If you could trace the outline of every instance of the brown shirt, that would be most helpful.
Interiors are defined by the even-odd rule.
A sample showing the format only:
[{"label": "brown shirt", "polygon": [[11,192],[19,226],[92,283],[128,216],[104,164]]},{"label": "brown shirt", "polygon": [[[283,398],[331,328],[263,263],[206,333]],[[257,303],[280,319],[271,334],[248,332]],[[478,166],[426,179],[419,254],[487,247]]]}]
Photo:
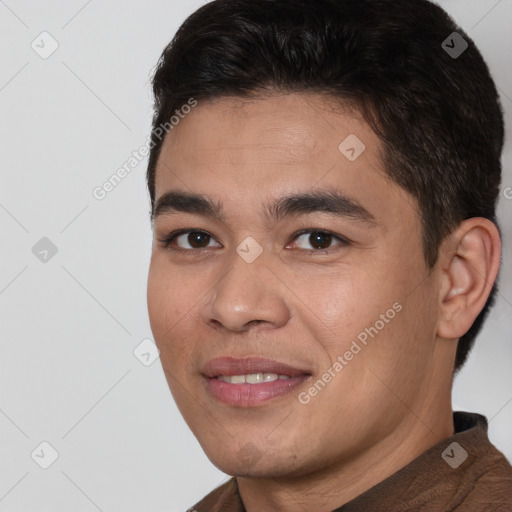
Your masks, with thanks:
[{"label": "brown shirt", "polygon": [[[453,416],[454,420],[455,434],[432,447],[399,471],[349,502],[332,512],[392,512],[415,511],[444,512],[452,511],[461,512],[512,512],[512,467],[503,455],[490,442],[487,435],[487,421],[485,417],[477,414],[456,411]],[[238,490],[236,479],[233,478],[213,491],[189,510],[193,512],[246,512]]]}]

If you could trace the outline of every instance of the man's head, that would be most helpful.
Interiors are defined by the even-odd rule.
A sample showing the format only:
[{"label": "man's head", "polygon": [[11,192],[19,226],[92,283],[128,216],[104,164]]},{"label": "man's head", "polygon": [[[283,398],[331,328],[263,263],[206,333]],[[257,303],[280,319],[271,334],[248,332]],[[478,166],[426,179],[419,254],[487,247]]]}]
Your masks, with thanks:
[{"label": "man's head", "polygon": [[[429,428],[414,416],[414,410],[434,417],[438,408],[449,408],[449,391],[453,368],[462,365],[492,301],[491,291],[499,266],[499,234],[493,222],[500,181],[500,156],[503,143],[503,123],[495,86],[475,45],[437,6],[421,0],[318,0],[220,0],[205,5],[187,19],[163,54],[154,76],[155,112],[148,177],[155,227],[155,241],[148,286],[150,320],[170,386],[183,415],[207,453],[225,471],[232,474],[300,474],[361,453],[398,431]],[[297,391],[285,393],[277,385],[243,390],[216,378],[242,366],[224,358],[266,358],[291,365],[293,370],[248,360],[243,373],[280,373],[293,379],[278,379]],[[160,128],[174,116],[178,119],[164,139]],[[250,465],[236,454],[248,454]],[[269,401],[264,393],[279,393]]]},{"label": "man's head", "polygon": [[[471,40],[438,6],[425,1],[322,0],[314,3],[299,0],[277,1],[224,0],[208,3],[189,17],[163,53],[154,77],[155,111],[153,130],[164,124],[192,97],[199,100],[229,96],[241,97],[275,88],[283,92],[304,91],[331,96],[360,110],[380,138],[385,173],[416,199],[422,223],[425,258],[430,267],[434,264],[441,241],[463,219],[482,216],[496,223],[495,212],[501,177],[500,157],[503,145],[503,121],[496,90],[485,63]],[[495,296],[495,286],[487,304],[468,332],[461,337],[457,351],[456,370],[463,364]],[[152,131],[153,146],[148,167],[148,186],[154,207],[156,166],[164,140]],[[456,60],[441,45],[455,31],[470,45]],[[447,47],[457,44],[453,39],[445,43]]]}]

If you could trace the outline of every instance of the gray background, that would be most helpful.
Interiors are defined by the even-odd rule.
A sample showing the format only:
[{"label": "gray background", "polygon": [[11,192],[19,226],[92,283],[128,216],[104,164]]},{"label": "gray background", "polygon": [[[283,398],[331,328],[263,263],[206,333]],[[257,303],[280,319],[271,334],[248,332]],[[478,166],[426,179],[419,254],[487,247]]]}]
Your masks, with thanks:
[{"label": "gray background", "polygon": [[[93,198],[92,190],[106,181],[147,140],[151,117],[150,71],[181,22],[203,1],[46,1],[0,0],[0,34],[2,53],[0,71],[0,142],[1,154],[0,219],[1,245],[0,286],[0,511],[183,511],[227,478],[205,456],[174,405],[158,359],[148,367],[133,355],[134,348],[151,335],[146,307],[146,282],[151,242],[148,196],[144,186],[145,159],[102,201]],[[501,293],[466,367],[455,381],[454,408],[487,414],[491,441],[512,460],[512,387],[512,290],[511,239],[512,199],[505,199],[505,187],[512,187],[510,130],[512,111],[512,0],[448,0],[439,2],[473,38],[486,58],[499,88],[509,130],[503,161],[504,174],[499,216],[504,235]],[[44,60],[30,45],[35,39],[39,52],[51,50],[50,36],[38,36],[45,30],[59,44],[56,51]],[[58,248],[54,256],[44,244],[34,254],[32,248],[45,236]],[[46,470],[39,465],[51,462],[51,449],[39,444],[45,440],[59,453],[56,461]]]}]

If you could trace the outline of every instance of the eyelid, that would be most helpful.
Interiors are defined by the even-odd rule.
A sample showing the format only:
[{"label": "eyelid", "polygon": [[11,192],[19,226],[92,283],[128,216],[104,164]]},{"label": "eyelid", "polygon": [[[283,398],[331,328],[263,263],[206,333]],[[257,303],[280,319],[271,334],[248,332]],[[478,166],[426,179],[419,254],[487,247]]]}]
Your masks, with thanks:
[{"label": "eyelid", "polygon": [[[336,247],[343,247],[352,243],[348,238],[343,236],[322,228],[308,228],[296,232],[291,236],[290,241],[285,245],[287,246],[296,239],[306,234],[319,233],[329,235],[333,238],[337,239],[340,243],[326,249],[317,249],[309,250],[299,248],[298,251],[302,253],[315,254],[325,254],[333,252],[337,250]],[[171,243],[175,241],[181,235],[189,233],[200,233],[206,235],[215,240],[215,237],[203,229],[195,228],[186,228],[182,229],[176,230],[157,240],[167,249],[175,252],[190,253],[196,253],[207,249],[208,248],[194,249],[185,249],[178,247],[170,247]]]}]

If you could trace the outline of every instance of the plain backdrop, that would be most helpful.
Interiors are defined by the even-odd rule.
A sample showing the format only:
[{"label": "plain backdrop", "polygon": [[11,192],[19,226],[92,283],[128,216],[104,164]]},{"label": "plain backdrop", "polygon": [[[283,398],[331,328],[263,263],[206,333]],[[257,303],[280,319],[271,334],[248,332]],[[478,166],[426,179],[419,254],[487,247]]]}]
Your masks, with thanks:
[{"label": "plain backdrop", "polygon": [[[90,0],[48,1],[0,0],[1,65],[0,70],[0,244],[0,511],[18,512],[159,511],[183,511],[228,478],[209,462],[175,407],[158,359],[147,367],[133,353],[143,340],[152,338],[146,308],[146,283],[151,244],[148,197],[144,179],[147,161],[140,162],[124,180],[101,201],[93,197],[93,188],[100,186],[144,144],[150,131],[151,111],[150,74],[161,52],[185,18],[204,2],[191,0],[109,1]],[[512,461],[512,371],[512,249],[512,190],[511,156],[512,83],[512,2],[508,0],[448,0],[439,2],[473,38],[488,63],[500,92],[507,125],[507,139],[503,160],[504,175],[499,217],[504,237],[500,295],[464,371],[456,378],[453,396],[454,409],[480,412],[488,417],[490,440]]]}]

